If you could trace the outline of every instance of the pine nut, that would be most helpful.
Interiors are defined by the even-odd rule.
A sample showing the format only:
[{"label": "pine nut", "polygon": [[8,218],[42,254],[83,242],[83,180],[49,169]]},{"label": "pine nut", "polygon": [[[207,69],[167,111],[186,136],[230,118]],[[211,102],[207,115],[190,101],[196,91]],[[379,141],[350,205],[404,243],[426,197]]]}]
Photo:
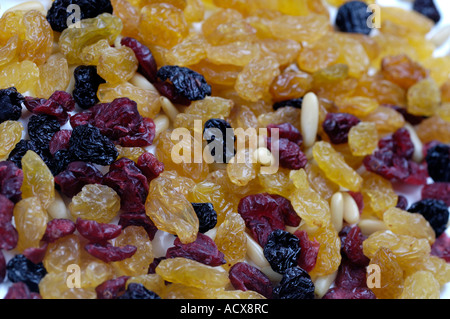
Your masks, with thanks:
[{"label": "pine nut", "polygon": [[344,221],[350,224],[357,224],[360,218],[359,210],[358,206],[355,201],[351,195],[347,193],[343,193],[344,201]]},{"label": "pine nut", "polygon": [[247,239],[247,255],[250,260],[260,268],[263,268],[268,266],[270,269],[270,265],[265,257],[263,252],[263,248],[249,235],[246,232],[245,235]]},{"label": "pine nut", "polygon": [[338,233],[342,228],[343,224],[344,208],[344,197],[341,192],[336,192],[331,198],[330,204],[331,212],[331,221],[335,228]]},{"label": "pine nut", "polygon": [[438,47],[439,47],[445,43],[450,37],[450,25],[446,25],[446,26],[441,27],[430,39],[431,42]]},{"label": "pine nut", "polygon": [[315,294],[319,299],[323,297],[327,292],[335,280],[337,275],[337,271],[336,271],[331,274],[324,276],[317,277],[314,282],[315,288]]},{"label": "pine nut", "polygon": [[144,76],[138,73],[134,73],[136,74],[128,81],[132,84],[137,87],[145,90],[149,90],[154,92],[158,92],[156,88],[154,87],[152,83],[147,80]]},{"label": "pine nut", "polygon": [[319,119],[319,102],[317,96],[312,92],[308,92],[303,98],[301,113],[301,129],[303,137],[303,143],[306,148],[311,147],[315,143],[318,129]]},{"label": "pine nut", "polygon": [[165,114],[169,117],[172,122],[174,122],[179,112],[173,104],[169,99],[163,96],[160,97],[161,106]]},{"label": "pine nut", "polygon": [[274,282],[278,282],[281,281],[282,277],[282,275],[276,272],[272,269],[270,265],[262,268],[261,269],[261,270],[270,280]]},{"label": "pine nut", "polygon": [[59,218],[67,219],[71,219],[71,216],[69,211],[63,199],[59,193],[59,192],[55,191],[55,200],[50,205],[47,209],[48,214],[53,218],[56,219],[56,218],[61,219]]},{"label": "pine nut", "polygon": [[405,127],[408,131],[410,133],[410,137],[412,142],[414,146],[413,160],[418,163],[422,162],[424,158],[423,151],[423,145],[416,132],[414,128],[409,123],[405,123]]},{"label": "pine nut", "polygon": [[275,162],[275,160],[271,152],[267,148],[263,147],[259,147],[259,148],[255,150],[253,154],[254,158],[254,161],[264,166],[268,166],[273,165],[271,164]]},{"label": "pine nut", "polygon": [[373,233],[382,230],[387,230],[387,226],[385,224],[382,220],[374,219],[364,219],[359,221],[358,226],[361,230],[362,234],[366,236],[370,236]]},{"label": "pine nut", "polygon": [[28,1],[14,6],[5,11],[5,13],[15,11],[28,11],[35,10],[40,12],[44,15],[46,15],[47,11],[42,3],[38,1]]},{"label": "pine nut", "polygon": [[154,119],[155,129],[155,139],[160,134],[168,129],[170,124],[170,120],[169,119],[166,115],[162,114],[160,115],[159,115]]}]

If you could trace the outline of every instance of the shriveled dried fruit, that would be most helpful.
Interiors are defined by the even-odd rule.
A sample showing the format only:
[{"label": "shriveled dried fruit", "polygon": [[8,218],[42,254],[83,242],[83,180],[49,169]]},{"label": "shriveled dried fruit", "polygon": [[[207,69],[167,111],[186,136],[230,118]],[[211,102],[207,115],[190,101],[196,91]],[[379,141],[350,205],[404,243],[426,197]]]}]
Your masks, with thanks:
[{"label": "shriveled dried fruit", "polygon": [[231,283],[235,289],[239,289],[245,291],[249,290],[257,292],[261,294],[267,298],[271,298],[273,293],[273,285],[269,278],[257,268],[247,263],[243,262],[239,262],[232,266],[229,271],[229,277]]},{"label": "shriveled dried fruit", "polygon": [[270,264],[273,270],[279,273],[285,273],[289,269],[297,265],[297,259],[301,251],[301,247],[299,245],[299,239],[292,234],[283,230],[278,229],[274,231],[268,236],[266,244],[264,246],[264,255]]},{"label": "shriveled dried fruit", "polygon": [[278,299],[314,299],[314,294],[315,286],[307,272],[299,267],[293,267],[286,270],[281,281],[278,286],[274,287],[274,297]]},{"label": "shriveled dried fruit", "polygon": [[8,261],[7,265],[7,269],[8,279],[12,282],[22,282],[26,284],[30,291],[35,292],[39,292],[38,284],[41,280],[47,273],[47,272],[42,263],[36,265],[29,260],[25,256],[18,254]]}]

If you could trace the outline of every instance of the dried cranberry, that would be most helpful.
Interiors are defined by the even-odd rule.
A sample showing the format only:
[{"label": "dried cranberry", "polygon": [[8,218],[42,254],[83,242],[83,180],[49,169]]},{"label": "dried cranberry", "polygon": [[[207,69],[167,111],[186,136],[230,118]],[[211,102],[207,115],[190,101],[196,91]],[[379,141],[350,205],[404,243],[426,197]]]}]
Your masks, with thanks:
[{"label": "dried cranberry", "polygon": [[169,79],[172,84],[174,85],[176,92],[184,96],[191,101],[202,100],[207,96],[211,94],[211,87],[206,81],[204,77],[200,74],[186,67],[174,66],[167,65],[162,67],[158,70],[157,75],[163,82]]},{"label": "dried cranberry", "polygon": [[408,206],[408,201],[406,197],[402,195],[399,195],[398,198],[397,205],[396,203],[396,208],[403,209],[401,210],[405,210],[407,209],[409,205]]},{"label": "dried cranberry", "polygon": [[129,226],[139,226],[143,227],[146,231],[148,235],[150,240],[153,240],[156,233],[158,229],[157,228],[154,224],[152,220],[143,212],[144,213],[122,213],[120,216],[118,224],[119,224],[123,229]]},{"label": "dried cranberry", "polygon": [[444,232],[438,237],[437,237],[435,241],[431,247],[431,255],[433,255],[444,259],[448,263],[450,263],[450,237]]},{"label": "dried cranberry", "polygon": [[60,124],[63,125],[68,121],[69,117],[69,113],[75,109],[75,101],[70,93],[62,91],[57,91],[51,95],[48,100],[39,98],[26,97],[24,103],[27,109],[31,112],[35,114],[45,114],[57,118]]},{"label": "dried cranberry", "polygon": [[138,72],[142,74],[146,79],[152,83],[157,82],[157,66],[156,61],[152,53],[149,48],[137,40],[133,38],[129,37],[125,37],[121,39],[121,44],[128,47],[132,49],[139,63]]},{"label": "dried cranberry", "polygon": [[137,163],[137,166],[141,171],[147,178],[148,182],[149,182],[160,175],[164,170],[164,164],[157,159],[156,156],[149,152],[146,152],[139,156]]},{"label": "dried cranberry", "polygon": [[155,82],[154,85],[160,94],[170,100],[172,103],[177,104],[184,106],[189,106],[191,103],[191,101],[183,95],[177,91],[172,83],[166,82]]},{"label": "dried cranberry", "polygon": [[324,299],[376,299],[375,295],[369,288],[359,287],[351,289],[342,288],[338,288],[334,287],[336,288],[332,288],[321,298]]},{"label": "dried cranberry", "polygon": [[38,264],[42,262],[45,256],[48,247],[48,243],[46,242],[41,242],[41,246],[39,247],[30,247],[25,249],[22,254],[28,259],[35,264]]},{"label": "dried cranberry", "polygon": [[97,299],[115,299],[117,298],[126,291],[126,283],[129,278],[129,276],[121,276],[116,278],[108,280],[99,285],[95,288],[95,290],[97,294]]},{"label": "dried cranberry", "polygon": [[11,222],[13,215],[14,203],[11,201],[5,196],[0,194],[0,224],[6,222]]},{"label": "dried cranberry", "polygon": [[357,265],[363,266],[367,266],[369,264],[370,260],[364,255],[362,247],[363,242],[365,238],[358,226],[353,226],[347,234],[343,243],[342,250],[348,259],[353,263]]},{"label": "dried cranberry", "polygon": [[93,243],[105,243],[109,240],[113,239],[120,235],[122,230],[122,226],[118,225],[104,223],[100,223],[96,221],[92,220],[88,220],[77,218],[76,223],[76,228],[80,235],[87,239]]},{"label": "dried cranberry", "polygon": [[358,192],[356,192],[348,191],[348,194],[353,198],[356,203],[358,207],[358,209],[360,213],[361,214],[364,208],[364,202],[362,193]]},{"label": "dried cranberry", "polygon": [[18,300],[33,299],[30,291],[28,287],[25,283],[21,282],[17,282],[15,283],[14,283],[9,287],[4,299],[13,300]]},{"label": "dried cranberry", "polygon": [[23,181],[23,171],[16,166],[13,162],[9,161],[2,161],[0,164],[0,193],[10,200],[14,203],[17,203],[22,198],[22,194],[21,189]]},{"label": "dried cranberry", "polygon": [[122,158],[110,165],[110,169],[103,179],[103,184],[108,186],[115,190],[121,199],[121,208],[123,212],[141,212],[146,210],[144,205],[149,191],[149,184],[146,178],[132,160],[126,158]]},{"label": "dried cranberry", "polygon": [[287,169],[298,170],[305,167],[308,161],[307,157],[301,150],[299,145],[291,141],[286,138],[280,138],[277,143],[271,138],[267,138],[267,148],[274,154],[278,154],[280,166]]},{"label": "dried cranberry", "polygon": [[85,185],[90,184],[101,184],[103,179],[103,174],[92,164],[80,161],[76,161],[71,163],[67,166],[67,169],[55,176],[55,181],[56,185],[60,188],[62,193],[68,197],[72,197],[79,193]]},{"label": "dried cranberry", "polygon": [[73,221],[66,219],[53,219],[47,223],[47,227],[42,240],[46,242],[51,243],[65,236],[67,236],[75,232],[76,229],[75,224]]},{"label": "dried cranberry", "polygon": [[393,151],[397,155],[406,159],[411,159],[414,152],[414,146],[410,137],[409,131],[404,128],[400,128],[395,132],[391,135],[384,138],[379,141],[378,145],[380,149],[388,149]]},{"label": "dried cranberry", "polygon": [[85,246],[85,250],[90,254],[95,257],[105,262],[110,262],[121,261],[128,258],[132,257],[135,253],[137,249],[136,246],[131,245],[127,245],[119,247],[114,246],[109,243],[104,244],[104,245],[96,243],[90,243]]},{"label": "dried cranberry", "polygon": [[6,275],[6,261],[3,253],[0,249],[0,283],[2,283],[3,282]]},{"label": "dried cranberry", "polygon": [[187,244],[183,244],[177,237],[174,242],[174,246],[168,248],[166,252],[166,258],[184,257],[190,259],[195,260],[201,263],[212,266],[219,266],[225,263],[224,254],[219,251],[214,241],[209,237],[199,232],[196,239],[194,242]]},{"label": "dried cranberry", "polygon": [[0,249],[10,250],[14,249],[17,245],[18,241],[18,233],[16,229],[12,223],[10,222],[2,222],[4,223],[0,223]]},{"label": "dried cranberry", "polygon": [[313,241],[309,240],[308,236],[306,231],[302,231],[298,230],[293,234],[300,240],[299,243],[301,250],[297,260],[298,266],[305,270],[305,271],[309,272],[314,269],[316,263],[319,250],[321,244],[316,240]]},{"label": "dried cranberry", "polygon": [[364,266],[358,265],[352,262],[344,257],[341,262],[338,271],[335,281],[335,286],[340,288],[351,289],[359,287],[366,287],[367,289],[366,282],[366,267]]},{"label": "dried cranberry", "polygon": [[69,143],[72,132],[71,130],[61,130],[57,132],[56,132],[51,139],[49,145],[49,150],[52,155],[54,155],[60,150],[65,150],[69,149]]},{"label": "dried cranberry", "polygon": [[359,123],[360,121],[357,117],[351,114],[345,113],[338,113],[328,112],[322,126],[325,132],[328,136],[333,144],[342,144],[348,142],[348,134],[351,128]]},{"label": "dried cranberry", "polygon": [[441,200],[445,202],[447,206],[450,206],[450,183],[448,182],[437,182],[430,184],[426,185],[422,188],[421,195],[422,199],[434,199]]},{"label": "dried cranberry", "polygon": [[148,272],[148,274],[155,274],[156,272],[156,268],[162,260],[167,259],[165,258],[167,257],[164,256],[160,257],[154,258],[153,262],[149,265]]},{"label": "dried cranberry", "polygon": [[[259,194],[249,195],[241,199],[238,206],[238,212],[242,217],[255,238],[261,246],[264,246],[267,240],[267,237],[273,230],[278,229],[285,230],[285,225],[297,227],[300,223],[300,218],[292,206],[289,200],[279,195],[273,195],[265,193],[261,193]],[[260,226],[270,231],[263,233],[257,230]]]},{"label": "dried cranberry", "polygon": [[278,129],[278,137],[281,138],[285,138],[299,145],[299,147],[302,143],[303,138],[299,130],[294,126],[290,123],[282,123],[282,124],[275,125],[277,124],[271,124],[267,126],[268,131],[268,135],[269,137],[273,136],[272,130],[274,130]]},{"label": "dried cranberry", "polygon": [[273,293],[273,287],[272,283],[268,277],[261,271],[259,269],[244,262],[238,262],[231,267],[229,271],[229,277],[230,281],[234,288],[240,290],[245,291],[249,290],[257,292],[267,298],[271,298]]}]

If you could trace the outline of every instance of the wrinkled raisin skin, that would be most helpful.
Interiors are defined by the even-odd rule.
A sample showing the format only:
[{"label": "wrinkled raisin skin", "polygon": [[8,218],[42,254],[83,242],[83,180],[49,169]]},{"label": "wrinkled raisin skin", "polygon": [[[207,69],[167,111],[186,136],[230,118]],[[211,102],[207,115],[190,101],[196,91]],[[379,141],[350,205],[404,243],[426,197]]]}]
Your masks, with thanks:
[{"label": "wrinkled raisin skin", "polygon": [[26,258],[24,255],[18,254],[11,259],[7,264],[7,273],[8,279],[12,282],[24,282],[32,292],[39,292],[39,288],[38,285],[41,280],[47,273],[47,272],[42,263],[38,264],[35,264]]},{"label": "wrinkled raisin skin", "polygon": [[328,136],[333,144],[342,144],[348,142],[348,134],[351,128],[359,123],[360,121],[357,117],[351,114],[345,113],[331,113],[331,112],[327,114],[322,126],[325,132]]},{"label": "wrinkled raisin skin", "polygon": [[15,121],[19,120],[22,114],[22,108],[21,104],[26,99],[19,93],[15,87],[11,87],[4,89],[0,90],[0,106],[1,104],[0,113],[0,123],[3,123],[4,121],[11,120]]},{"label": "wrinkled raisin skin", "polygon": [[450,182],[450,146],[440,143],[435,145],[428,149],[426,155],[426,159],[428,170],[429,176],[436,182]]},{"label": "wrinkled raisin skin", "polygon": [[278,286],[274,287],[274,299],[314,299],[314,295],[315,287],[309,275],[306,271],[299,267],[293,267],[286,270]]},{"label": "wrinkled raisin skin", "polygon": [[[235,140],[234,132],[230,124],[226,121],[222,119],[209,119],[204,125],[203,135],[209,146],[213,143],[214,147],[210,152],[214,159],[216,163],[228,163],[235,154],[234,144]],[[217,144],[222,144],[222,156],[216,155]]]},{"label": "wrinkled raisin skin", "polygon": [[435,232],[437,237],[444,233],[449,219],[449,212],[447,206],[443,201],[432,199],[426,199],[413,203],[407,210],[412,213],[418,213],[422,214],[424,218],[428,221]]},{"label": "wrinkled raisin skin", "polygon": [[129,37],[125,37],[121,39],[121,44],[128,47],[132,49],[136,56],[138,60],[139,64],[138,72],[142,74],[148,80],[152,83],[157,82],[157,65],[153,55],[148,47],[144,45],[136,39]]},{"label": "wrinkled raisin skin", "polygon": [[267,260],[271,266],[273,270],[279,273],[284,273],[288,269],[297,266],[297,260],[301,250],[299,243],[299,239],[291,233],[281,230],[274,230],[269,236],[265,245],[263,249],[264,255]]},{"label": "wrinkled raisin skin", "polygon": [[217,222],[217,213],[214,209],[213,204],[209,203],[191,203],[197,216],[199,220],[199,232],[201,233],[205,233],[209,230],[214,228],[216,226]]},{"label": "wrinkled raisin skin", "polygon": [[368,26],[367,21],[371,14],[368,10],[367,4],[361,1],[351,1],[344,4],[339,8],[337,13],[335,22],[337,27],[343,32],[355,33],[359,33],[369,35],[372,29]]},{"label": "wrinkled raisin skin", "polygon": [[80,108],[87,109],[93,106],[99,102],[97,95],[98,87],[103,83],[107,83],[104,79],[97,74],[97,66],[78,66],[74,71],[75,85],[73,93],[74,98]]}]

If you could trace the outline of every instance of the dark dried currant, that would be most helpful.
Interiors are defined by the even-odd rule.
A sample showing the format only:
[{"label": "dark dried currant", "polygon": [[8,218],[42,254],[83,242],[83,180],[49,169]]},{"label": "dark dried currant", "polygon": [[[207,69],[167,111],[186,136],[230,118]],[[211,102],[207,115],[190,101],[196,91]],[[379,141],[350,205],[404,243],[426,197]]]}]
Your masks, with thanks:
[{"label": "dark dried currant", "polygon": [[419,201],[412,204],[408,209],[409,212],[414,213],[420,213],[429,223],[436,233],[436,237],[438,237],[445,232],[446,228],[449,218],[449,213],[447,205],[442,201],[434,199],[424,199]]},{"label": "dark dried currant", "polygon": [[215,227],[217,223],[217,212],[215,211],[212,203],[191,203],[197,216],[199,220],[199,231],[200,233],[204,233]]},{"label": "dark dried currant", "polygon": [[153,240],[158,229],[157,229],[152,220],[143,212],[141,213],[121,213],[120,216],[118,224],[123,227],[123,229],[129,226],[140,226],[144,228],[148,235],[150,240]]},{"label": "dark dried currant", "polygon": [[7,273],[8,279],[12,282],[21,282],[25,283],[32,292],[39,292],[39,288],[38,285],[41,280],[47,273],[47,272],[42,263],[36,264],[27,259],[24,255],[20,254],[13,256],[7,264]]},{"label": "dark dried currant", "polygon": [[204,125],[203,136],[206,140],[208,144],[210,154],[214,157],[214,161],[217,163],[228,163],[231,158],[235,156],[235,137],[233,129],[230,124],[226,121],[222,119],[208,119]]},{"label": "dark dried currant", "polygon": [[15,87],[9,87],[11,88],[1,89],[0,92],[0,123],[3,123],[4,121],[11,120],[16,121],[20,119],[22,112],[22,104],[24,101],[24,97],[19,93]]},{"label": "dark dried currant", "polygon": [[51,140],[56,132],[60,131],[60,124],[56,118],[52,116],[42,114],[40,115],[34,115],[30,117],[28,124],[28,133],[31,141],[33,141],[38,148],[42,150],[49,150],[49,145]]},{"label": "dark dried currant", "polygon": [[348,134],[351,128],[359,123],[360,121],[357,117],[351,114],[345,113],[338,113],[328,112],[322,125],[323,129],[330,139],[333,144],[342,144],[348,142]]},{"label": "dark dried currant", "polygon": [[79,66],[75,68],[74,73],[75,85],[73,93],[74,98],[79,107],[83,109],[87,109],[93,106],[99,102],[99,100],[97,96],[97,92],[100,84],[105,83],[105,80],[97,74],[97,70],[96,66]]},{"label": "dark dried currant", "polygon": [[285,101],[277,102],[273,104],[273,110],[278,110],[279,108],[286,107],[292,107],[300,109],[302,108],[303,98],[297,98],[295,99],[287,100]]},{"label": "dark dried currant", "polygon": [[369,26],[367,22],[372,13],[368,10],[368,6],[365,2],[359,1],[350,1],[340,6],[337,13],[335,22],[338,29],[343,32],[354,33],[359,33],[369,35],[372,29]]},{"label": "dark dried currant", "polygon": [[47,13],[47,19],[51,26],[54,31],[61,32],[69,27],[68,22],[74,22],[70,21],[70,17],[75,13],[75,9],[69,5],[77,5],[79,10],[80,15],[80,19],[94,18],[102,13],[113,13],[113,8],[110,0],[55,0],[52,4],[50,8]]},{"label": "dark dried currant", "polygon": [[441,15],[434,1],[435,0],[415,0],[413,4],[413,10],[420,13],[437,23],[441,20]]},{"label": "dark dried currant", "polygon": [[426,159],[428,169],[428,173],[431,178],[436,182],[450,182],[450,146],[448,145],[439,143],[433,146],[427,150]]},{"label": "dark dried currant", "polygon": [[247,263],[243,262],[238,262],[231,267],[229,271],[229,277],[230,281],[234,288],[240,290],[245,291],[249,290],[257,292],[267,298],[271,298],[273,293],[273,285],[269,278],[261,271],[257,268]]},{"label": "dark dried currant", "polygon": [[158,71],[157,76],[163,81],[169,79],[174,86],[177,92],[184,96],[191,101],[200,100],[204,99],[207,96],[211,95],[211,87],[206,81],[204,77],[200,74],[190,69],[185,67],[173,66],[162,66]]},{"label": "dark dried currant", "polygon": [[282,279],[278,285],[274,289],[274,297],[277,299],[314,299],[315,286],[309,275],[306,271],[299,267],[293,267],[286,270],[283,275]]},{"label": "dark dried currant", "polygon": [[272,232],[269,236],[265,245],[263,249],[265,257],[271,266],[273,270],[279,273],[284,273],[288,269],[297,266],[297,260],[301,250],[298,237],[286,231],[278,229]]},{"label": "dark dried currant", "polygon": [[155,293],[145,288],[144,285],[136,283],[130,283],[127,288],[124,294],[117,298],[120,299],[162,299]]}]

